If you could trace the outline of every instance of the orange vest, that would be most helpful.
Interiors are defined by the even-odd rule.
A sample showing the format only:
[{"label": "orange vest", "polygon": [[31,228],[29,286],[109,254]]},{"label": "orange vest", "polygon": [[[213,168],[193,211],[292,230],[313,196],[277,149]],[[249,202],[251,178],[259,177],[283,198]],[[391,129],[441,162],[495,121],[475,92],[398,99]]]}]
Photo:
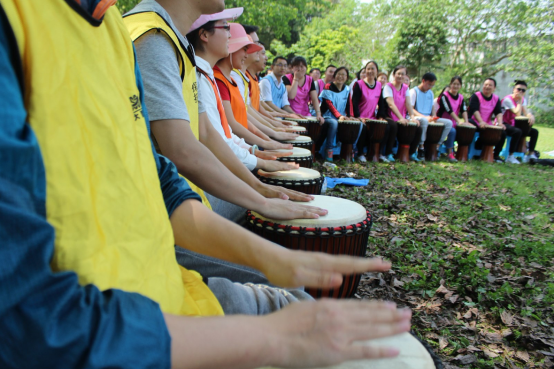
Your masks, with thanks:
[{"label": "orange vest", "polygon": [[250,80],[251,102],[252,107],[259,112],[260,108],[260,98],[261,94],[259,84],[258,78],[256,76],[252,76],[248,70],[246,72],[248,77]]},{"label": "orange vest", "polygon": [[236,121],[248,129],[247,113],[245,104],[242,96],[238,87],[231,77],[232,82],[229,81],[223,74],[219,68],[216,65],[214,68],[214,77],[221,82],[225,84],[228,89],[230,93],[230,99],[231,107],[233,111],[233,115]]},{"label": "orange vest", "polygon": [[228,123],[222,103],[220,94],[216,84],[205,71],[204,71],[197,66],[196,68],[198,72],[200,72],[210,83],[214,93],[216,100],[217,104],[217,108],[220,118],[223,129],[226,137],[230,139],[232,137]]}]

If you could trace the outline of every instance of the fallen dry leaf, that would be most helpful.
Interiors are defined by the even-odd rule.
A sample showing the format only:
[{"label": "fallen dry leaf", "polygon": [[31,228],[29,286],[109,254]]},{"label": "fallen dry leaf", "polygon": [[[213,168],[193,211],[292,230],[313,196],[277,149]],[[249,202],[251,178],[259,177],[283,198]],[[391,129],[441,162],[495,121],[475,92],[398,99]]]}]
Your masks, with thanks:
[{"label": "fallen dry leaf", "polygon": [[509,326],[513,324],[513,320],[514,318],[512,314],[511,314],[506,310],[504,310],[501,314],[501,319],[504,324]]},{"label": "fallen dry leaf", "polygon": [[529,361],[530,357],[529,358],[529,353],[525,351],[517,351],[516,353],[516,357],[523,361],[527,363]]},{"label": "fallen dry leaf", "polygon": [[427,219],[428,217],[429,221],[436,222],[438,221],[438,218],[437,217],[430,214],[427,214]]},{"label": "fallen dry leaf", "polygon": [[449,346],[448,345],[448,340],[444,337],[440,337],[439,340],[439,346],[442,351],[445,347]]}]

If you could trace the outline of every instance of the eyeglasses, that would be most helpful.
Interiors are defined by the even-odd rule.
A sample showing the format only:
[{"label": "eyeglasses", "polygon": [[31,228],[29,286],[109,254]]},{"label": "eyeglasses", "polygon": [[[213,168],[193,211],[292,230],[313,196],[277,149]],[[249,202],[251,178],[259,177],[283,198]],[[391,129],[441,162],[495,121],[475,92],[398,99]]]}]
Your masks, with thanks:
[{"label": "eyeglasses", "polygon": [[526,92],[526,89],[521,88],[517,88],[517,91],[524,93]]},{"label": "eyeglasses", "polygon": [[287,67],[287,64],[282,64],[281,63],[273,65],[276,67],[285,68]]},{"label": "eyeglasses", "polygon": [[230,28],[231,29],[230,25],[225,25],[223,26],[213,26],[214,29],[223,29],[229,32],[230,32]]}]

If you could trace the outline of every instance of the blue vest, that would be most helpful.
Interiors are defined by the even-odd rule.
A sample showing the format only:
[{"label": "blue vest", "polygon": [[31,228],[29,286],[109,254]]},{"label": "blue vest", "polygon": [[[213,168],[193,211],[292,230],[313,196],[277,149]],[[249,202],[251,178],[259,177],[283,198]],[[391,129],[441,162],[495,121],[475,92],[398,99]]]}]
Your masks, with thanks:
[{"label": "blue vest", "polygon": [[286,93],[286,88],[283,82],[281,82],[280,87],[278,87],[274,79],[271,75],[269,75],[264,78],[270,81],[271,86],[272,100],[275,105],[280,109],[284,107],[283,102],[282,96]]},{"label": "blue vest", "polygon": [[415,87],[414,90],[416,93],[416,99],[414,107],[420,113],[427,116],[431,116],[434,102],[434,96],[432,90],[429,90],[425,93],[421,91],[418,87]]},{"label": "blue vest", "polygon": [[[323,90],[319,97],[320,101],[324,99],[331,101],[334,106],[340,114],[344,116],[348,116],[346,109],[350,94],[350,90],[349,86],[345,85],[343,90],[339,93],[334,92],[330,90]],[[331,111],[327,110],[323,116],[330,118],[335,118]]]}]

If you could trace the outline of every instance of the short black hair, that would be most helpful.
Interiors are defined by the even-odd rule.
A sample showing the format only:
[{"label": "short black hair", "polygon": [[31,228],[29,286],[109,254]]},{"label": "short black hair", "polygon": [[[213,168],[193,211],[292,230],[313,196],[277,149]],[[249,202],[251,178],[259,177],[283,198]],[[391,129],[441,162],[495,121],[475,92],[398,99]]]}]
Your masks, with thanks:
[{"label": "short black hair", "polygon": [[200,33],[202,29],[213,34],[215,30],[215,25],[216,21],[210,21],[208,22],[197,29],[192,31],[186,35],[186,37],[189,42],[193,47],[196,50],[202,51],[204,50],[200,38]]},{"label": "short black hair", "polygon": [[359,81],[361,74],[361,72],[366,68],[363,68],[359,70],[356,74],[356,77]]},{"label": "short black hair", "polygon": [[493,82],[495,87],[497,86],[497,83],[495,79],[490,77],[488,78],[487,79],[486,77],[485,82],[488,80],[489,80]]},{"label": "short black hair", "polygon": [[437,80],[437,78],[435,74],[431,72],[426,72],[422,77],[422,81],[424,80],[426,81],[433,82]]},{"label": "short black hair", "polygon": [[316,70],[320,72],[321,74],[321,70],[318,68],[312,68],[311,70],[310,68],[309,74],[310,74],[314,71]]},{"label": "short black hair", "polygon": [[378,65],[375,61],[371,60],[372,61],[367,62],[363,69],[368,69],[366,68],[370,65],[368,64],[374,64],[376,68],[378,73],[379,73],[379,69]]},{"label": "short black hair", "polygon": [[259,31],[259,27],[258,26],[254,26],[250,25],[241,24],[245,30],[248,35],[251,35],[253,33],[257,33]]},{"label": "short black hair", "polygon": [[345,70],[347,74],[347,80],[349,77],[349,70],[344,66],[340,66],[342,67],[337,68],[334,73],[333,77],[335,78],[338,72],[342,70]]},{"label": "short black hair", "polygon": [[529,87],[528,86],[525,80],[515,80],[514,82],[514,86],[519,85],[524,85],[525,87]]},{"label": "short black hair", "polygon": [[408,74],[407,72],[407,68],[403,65],[399,65],[395,67],[392,74],[395,75],[398,70],[402,69],[406,69],[406,74]]},{"label": "short black hair", "polygon": [[288,63],[287,59],[285,57],[281,56],[276,56],[273,60],[272,65],[278,64],[276,63],[280,60],[283,60]]},{"label": "short black hair", "polygon": [[331,64],[332,65],[328,65],[325,69],[325,73],[329,68],[333,67],[331,68],[338,68],[336,66]]},{"label": "short black hair", "polygon": [[450,83],[451,85],[454,81],[458,80],[461,85],[463,84],[462,81],[462,77],[460,76],[455,76],[451,79]]},{"label": "short black hair", "polygon": [[301,56],[297,56],[293,58],[290,63],[291,67],[294,67],[298,65],[302,64],[307,67],[307,62],[305,58]]}]

